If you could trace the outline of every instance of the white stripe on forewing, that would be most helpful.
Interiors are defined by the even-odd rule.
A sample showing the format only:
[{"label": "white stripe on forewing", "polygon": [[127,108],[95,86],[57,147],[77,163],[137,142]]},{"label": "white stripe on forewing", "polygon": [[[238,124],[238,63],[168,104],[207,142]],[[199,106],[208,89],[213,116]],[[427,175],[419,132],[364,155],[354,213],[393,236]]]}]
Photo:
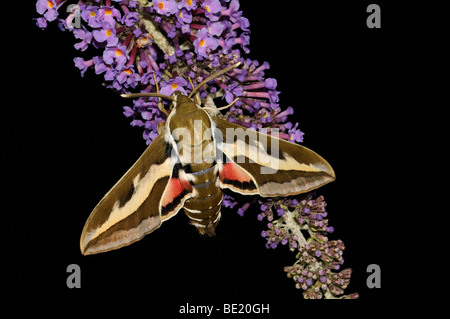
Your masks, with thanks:
[{"label": "white stripe on forewing", "polygon": [[116,201],[107,220],[99,227],[92,231],[86,234],[85,240],[85,244],[89,243],[89,242],[100,235],[108,229],[133,213],[139,208],[149,195],[156,181],[165,176],[170,175],[171,163],[171,159],[167,158],[165,162],[159,165],[155,164],[151,165],[149,170],[140,180],[138,175],[133,179],[134,193],[130,200],[121,207],[119,200]]},{"label": "white stripe on forewing", "polygon": [[280,159],[278,154],[268,154],[262,143],[255,141],[257,143],[247,144],[242,141],[239,143],[228,143],[224,142],[223,146],[225,154],[232,159],[236,158],[239,159],[239,156],[245,156],[250,160],[262,166],[266,166],[274,169],[275,170],[295,170],[311,172],[316,172],[327,171],[326,167],[325,167],[319,163],[315,164],[311,163],[309,164],[301,163],[285,152],[282,153],[284,159]]}]

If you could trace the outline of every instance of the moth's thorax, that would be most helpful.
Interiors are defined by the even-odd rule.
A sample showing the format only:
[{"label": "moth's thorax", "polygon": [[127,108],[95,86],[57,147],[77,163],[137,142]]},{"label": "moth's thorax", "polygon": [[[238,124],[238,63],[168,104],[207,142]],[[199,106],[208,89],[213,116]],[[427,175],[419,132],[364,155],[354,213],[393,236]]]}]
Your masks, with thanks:
[{"label": "moth's thorax", "polygon": [[167,134],[170,134],[169,139],[173,139],[173,145],[177,150],[179,156],[182,163],[186,164],[199,163],[206,161],[212,161],[215,155],[215,147],[213,137],[211,118],[208,114],[191,99],[181,94],[178,94],[171,113],[166,124]]}]

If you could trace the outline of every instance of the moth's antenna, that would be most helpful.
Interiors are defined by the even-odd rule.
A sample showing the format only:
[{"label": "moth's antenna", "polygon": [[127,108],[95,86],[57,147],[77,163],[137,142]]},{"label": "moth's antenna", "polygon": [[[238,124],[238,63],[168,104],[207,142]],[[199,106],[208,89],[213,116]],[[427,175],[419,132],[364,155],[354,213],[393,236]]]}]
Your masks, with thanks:
[{"label": "moth's antenna", "polygon": [[223,74],[228,72],[233,69],[239,66],[241,62],[236,63],[226,68],[221,70],[202,81],[197,87],[193,88],[188,97],[190,98],[194,95],[196,91],[208,82],[214,79]]},{"label": "moth's antenna", "polygon": [[[175,99],[170,96],[158,93],[132,93],[128,94],[121,94],[121,97],[128,98],[150,97],[155,97],[167,99],[172,101],[175,102]],[[158,99],[158,107],[168,118],[169,114],[164,108],[162,103],[160,99]],[[158,90],[159,92],[159,87]]]}]

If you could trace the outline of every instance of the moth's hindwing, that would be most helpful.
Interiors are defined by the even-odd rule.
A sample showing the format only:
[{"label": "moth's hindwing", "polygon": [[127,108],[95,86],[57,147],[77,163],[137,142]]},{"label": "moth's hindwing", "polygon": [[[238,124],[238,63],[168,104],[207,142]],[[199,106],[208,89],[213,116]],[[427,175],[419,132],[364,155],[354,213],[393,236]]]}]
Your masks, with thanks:
[{"label": "moth's hindwing", "polygon": [[[161,215],[161,203],[168,198],[164,194],[170,180],[174,166],[173,162],[168,154],[168,146],[160,134],[152,143],[132,167],[128,171],[104,197],[93,210],[84,227],[81,235],[80,244],[81,252],[85,255],[100,253],[123,247],[139,240],[147,234],[158,228],[165,219]],[[181,206],[170,208],[165,208],[164,214],[172,217]]]},{"label": "moth's hindwing", "polygon": [[315,152],[303,146],[257,132],[219,118],[213,118],[223,137],[223,142],[219,146],[229,162],[224,164],[220,174],[222,187],[244,194],[259,194],[264,197],[271,197],[293,195],[308,192],[335,180],[335,173],[328,162]]}]

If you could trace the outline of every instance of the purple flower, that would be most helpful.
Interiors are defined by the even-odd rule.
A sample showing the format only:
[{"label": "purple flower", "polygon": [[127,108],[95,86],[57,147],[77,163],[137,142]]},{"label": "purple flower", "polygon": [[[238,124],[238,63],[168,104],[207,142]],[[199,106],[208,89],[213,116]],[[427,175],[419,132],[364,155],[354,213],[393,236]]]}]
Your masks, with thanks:
[{"label": "purple flower", "polygon": [[[154,108],[150,108],[149,111],[143,111],[141,114],[142,118],[146,120],[150,120],[154,119],[154,118],[156,111]],[[149,123],[149,121],[145,123],[151,126],[150,127],[152,126],[150,121]]]},{"label": "purple flower", "polygon": [[264,84],[266,89],[272,90],[276,89],[277,85],[277,83],[276,79],[272,78],[267,78],[266,80],[265,78]]},{"label": "purple flower", "polygon": [[240,44],[243,49],[245,53],[249,53],[250,51],[247,47],[247,45],[249,45],[250,38],[248,34],[244,33],[238,38],[235,38],[234,41],[235,43]]},{"label": "purple flower", "polygon": [[144,122],[141,120],[133,120],[130,124],[132,125],[130,126],[135,126],[139,127],[144,126]]},{"label": "purple flower", "polygon": [[132,117],[135,113],[135,112],[132,108],[128,106],[124,106],[123,108],[124,110],[123,114],[127,117]]},{"label": "purple flower", "polygon": [[245,211],[248,209],[251,203],[249,202],[245,203],[242,207],[239,208],[237,213],[241,216],[243,216]]},{"label": "purple flower", "polygon": [[165,82],[161,84],[161,88],[160,93],[163,94],[168,95],[170,96],[173,92],[178,91],[182,92],[183,94],[187,95],[187,91],[183,88],[186,87],[188,83],[183,77],[176,77],[176,78]]},{"label": "purple flower", "polygon": [[183,0],[179,2],[178,3],[178,7],[179,9],[186,8],[187,10],[191,10],[197,8],[197,5],[196,0]]},{"label": "purple flower", "polygon": [[40,17],[36,19],[36,24],[39,28],[44,29],[47,27],[47,21],[44,17]]},{"label": "purple flower", "polygon": [[129,8],[133,8],[133,9],[137,8],[137,1],[129,1],[128,6]]},{"label": "purple flower", "polygon": [[134,69],[130,68],[125,68],[123,71],[118,74],[116,78],[117,80],[120,84],[125,84],[126,87],[130,87],[134,88],[135,87],[137,82],[140,79],[139,74],[135,73]]},{"label": "purple flower", "polygon": [[81,76],[83,77],[86,70],[94,64],[94,63],[93,59],[86,61],[83,58],[79,57],[75,57],[74,60],[75,66],[81,70]]},{"label": "purple flower", "polygon": [[154,0],[153,3],[154,3],[154,7],[157,13],[160,14],[168,16],[169,15],[176,13],[178,9],[177,3],[175,1],[171,0]]},{"label": "purple flower", "polygon": [[118,39],[116,36],[116,32],[114,28],[111,29],[107,27],[106,28],[98,30],[93,31],[93,36],[96,41],[101,43],[106,41],[107,42],[106,47],[110,47],[114,46],[118,44]]},{"label": "purple flower", "polygon": [[120,70],[124,68],[126,61],[127,63],[128,56],[126,52],[126,47],[124,46],[118,46],[116,47],[107,48],[104,52],[103,55],[103,59],[105,63],[111,65],[115,64],[115,69]]},{"label": "purple flower", "polygon": [[232,196],[226,194],[225,193],[222,201],[222,205],[228,208],[233,208],[237,203]]},{"label": "purple flower", "polygon": [[212,21],[216,21],[220,18],[215,14],[219,13],[219,16],[222,9],[222,8],[221,4],[219,0],[207,0],[202,3],[202,7],[206,10],[205,15]]},{"label": "purple flower", "polygon": [[185,34],[189,34],[191,32],[190,25],[186,24],[183,24],[181,28],[182,33]]},{"label": "purple flower", "polygon": [[112,68],[111,65],[105,63],[103,59],[99,57],[95,57],[93,58],[94,62],[95,66],[94,65],[95,72],[96,74],[100,74],[105,72],[104,79],[107,81],[113,81],[116,75],[116,69]]},{"label": "purple flower", "polygon": [[178,22],[181,24],[190,24],[192,21],[192,14],[184,8],[180,10],[177,15]]},{"label": "purple flower", "polygon": [[234,38],[229,38],[225,39],[221,38],[218,41],[219,44],[222,48],[222,52],[226,54],[229,52],[235,43]]},{"label": "purple flower", "polygon": [[299,143],[303,142],[303,139],[304,133],[297,129],[298,124],[297,122],[293,128],[289,130],[289,135],[290,135],[289,139],[290,141],[301,142]]},{"label": "purple flower", "polygon": [[56,1],[54,0],[38,0],[36,4],[36,9],[39,14],[44,15],[44,18],[48,21],[52,21],[56,19],[58,15],[57,8],[60,7],[56,5]]},{"label": "purple flower", "polygon": [[200,55],[206,58],[208,57],[208,53],[207,50],[215,50],[218,46],[218,40],[213,37],[209,35],[207,28],[204,28],[199,31],[197,35],[197,39],[193,42],[195,49],[196,52]]},{"label": "purple flower", "polygon": [[137,12],[129,12],[125,14],[122,19],[122,23],[126,25],[127,26],[132,26],[137,22],[139,21],[139,13]]},{"label": "purple flower", "polygon": [[241,12],[238,11],[240,6],[240,4],[238,0],[231,0],[230,4],[228,9],[224,10],[221,11],[222,16],[230,16],[234,18],[240,16]]},{"label": "purple flower", "polygon": [[88,6],[86,9],[81,12],[81,17],[84,21],[88,23],[88,25],[92,27],[92,28],[96,28],[101,27],[101,23],[98,20],[98,9],[100,9],[96,6]]},{"label": "purple flower", "polygon": [[208,23],[208,31],[211,35],[216,36],[220,36],[225,29],[226,27],[224,23],[220,22],[211,22],[213,23]]},{"label": "purple flower", "polygon": [[98,20],[102,25],[106,24],[109,28],[115,28],[116,22],[116,18],[118,22],[119,20],[120,22],[121,16],[120,11],[114,8],[115,7],[106,6],[102,6],[98,11]]},{"label": "purple flower", "polygon": [[84,29],[78,28],[80,29],[75,29],[74,28],[73,33],[76,39],[81,39],[82,41],[75,44],[74,47],[78,50],[85,51],[88,47],[88,46],[91,42],[93,37],[92,33],[87,31],[83,28]]},{"label": "purple flower", "polygon": [[278,120],[282,122],[286,122],[287,118],[288,115],[292,115],[294,112],[293,108],[291,107],[289,107],[284,111],[278,114],[274,117]]},{"label": "purple flower", "polygon": [[239,28],[243,30],[244,31],[249,32],[249,28],[250,24],[248,19],[242,16],[241,16],[236,19],[235,18],[236,22],[232,25],[232,30],[234,30]]}]

